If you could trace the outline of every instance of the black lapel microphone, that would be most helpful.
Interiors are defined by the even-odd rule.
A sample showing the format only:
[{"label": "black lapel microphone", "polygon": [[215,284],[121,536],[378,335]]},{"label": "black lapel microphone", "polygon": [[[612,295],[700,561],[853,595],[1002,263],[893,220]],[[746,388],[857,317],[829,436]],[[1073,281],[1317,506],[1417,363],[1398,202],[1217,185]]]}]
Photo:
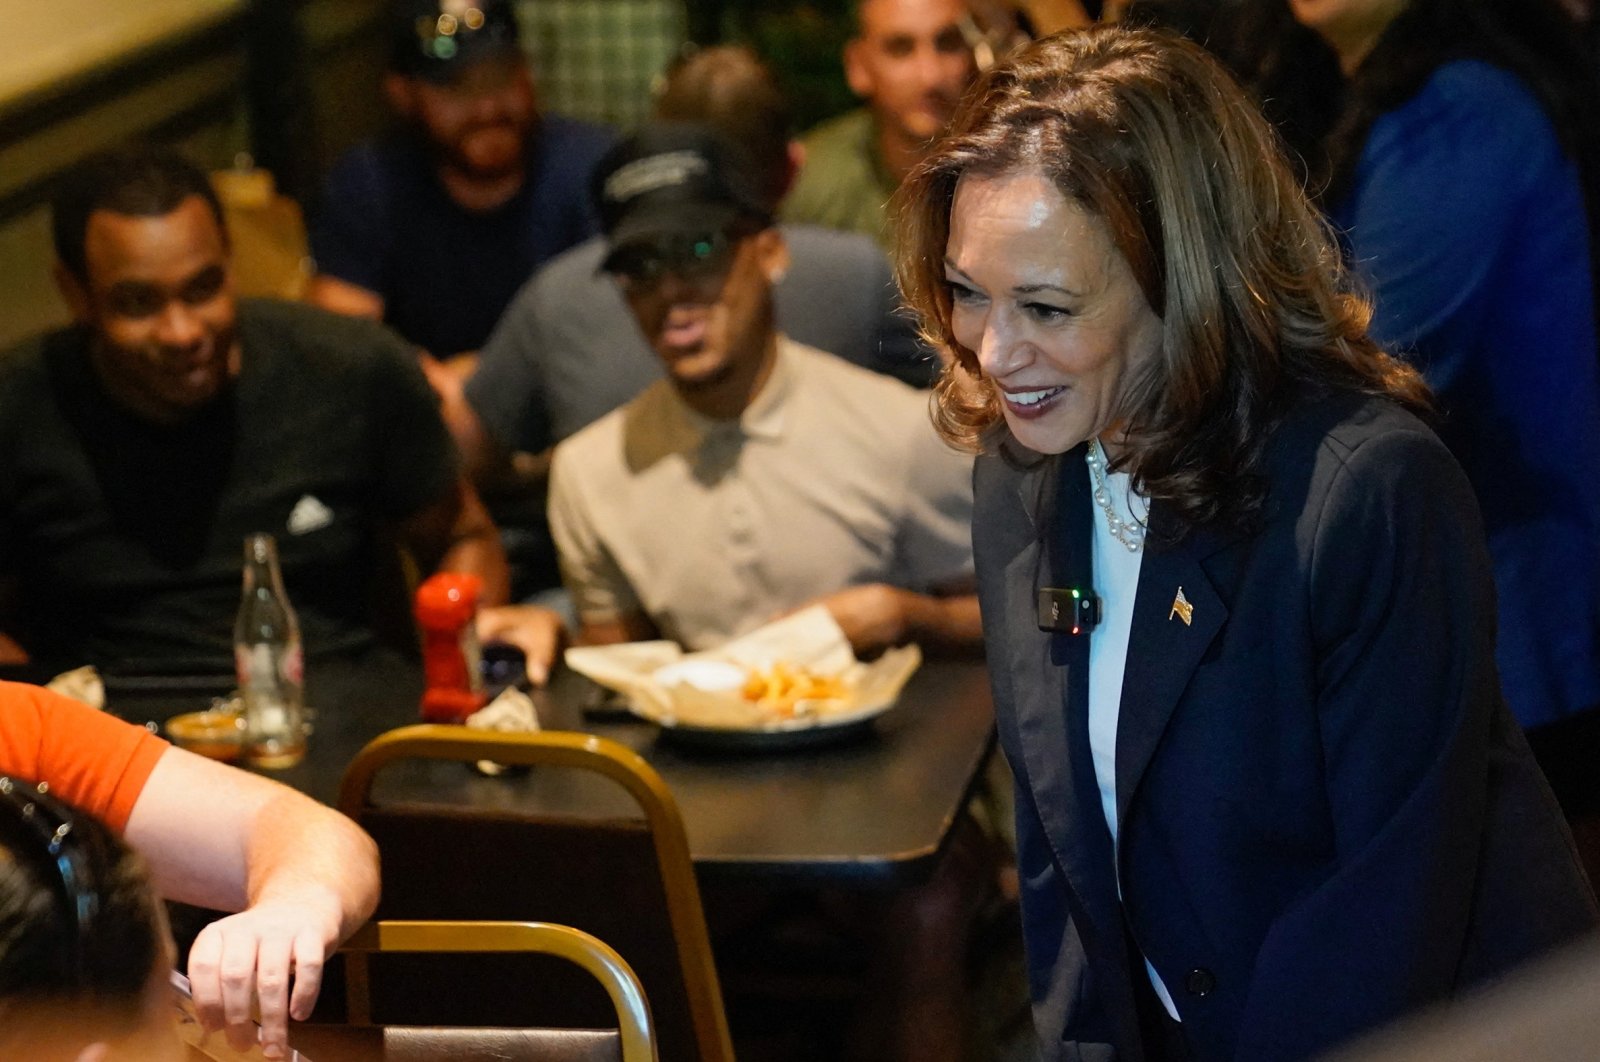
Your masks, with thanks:
[{"label": "black lapel microphone", "polygon": [[1087,634],[1098,624],[1100,617],[1099,597],[1092,589],[1074,586],[1065,588],[1045,587],[1038,588],[1038,626],[1042,631],[1074,635]]},{"label": "black lapel microphone", "polygon": [[1060,457],[1058,486],[1050,514],[1050,540],[1046,544],[1051,584],[1037,589],[1037,623],[1042,631],[1075,636],[1089,634],[1101,619],[1100,599],[1092,588],[1092,560],[1093,518],[1087,465],[1083,459],[1084,447],[1079,446]]}]

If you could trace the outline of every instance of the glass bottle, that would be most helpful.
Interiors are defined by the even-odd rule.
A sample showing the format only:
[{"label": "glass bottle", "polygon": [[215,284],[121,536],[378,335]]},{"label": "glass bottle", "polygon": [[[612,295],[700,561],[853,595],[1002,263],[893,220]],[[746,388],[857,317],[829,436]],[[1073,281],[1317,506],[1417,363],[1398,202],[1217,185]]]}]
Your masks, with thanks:
[{"label": "glass bottle", "polygon": [[302,694],[303,658],[298,622],[283,588],[275,541],[271,534],[257,533],[245,537],[242,597],[234,631],[236,675],[244,707],[245,727],[245,758],[251,765],[272,769],[291,767],[304,758],[306,734]]}]

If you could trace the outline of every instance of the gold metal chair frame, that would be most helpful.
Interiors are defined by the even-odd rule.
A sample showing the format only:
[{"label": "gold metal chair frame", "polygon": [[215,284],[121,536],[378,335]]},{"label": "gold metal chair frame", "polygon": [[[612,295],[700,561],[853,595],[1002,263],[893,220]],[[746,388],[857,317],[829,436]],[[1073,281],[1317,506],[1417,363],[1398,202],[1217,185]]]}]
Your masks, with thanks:
[{"label": "gold metal chair frame", "polygon": [[[516,734],[471,730],[461,726],[413,725],[382,734],[359,752],[342,777],[338,810],[357,820],[368,802],[374,776],[385,766],[401,760],[428,759],[468,762],[487,760],[509,765],[546,765],[595,772],[622,787],[640,807],[652,834],[674,938],[679,941],[678,958],[701,1062],[733,1062],[733,1051],[697,883],[680,812],[666,783],[642,757],[619,743],[593,735],[552,731]],[[350,964],[351,989],[365,975],[364,962]]]},{"label": "gold metal chair frame", "polygon": [[[573,927],[531,922],[477,921],[381,921],[368,924],[342,947],[347,953],[404,952],[452,953],[535,952],[558,956],[583,968],[603,984],[617,1012],[622,1062],[654,1062],[658,1059],[649,1007],[642,987],[627,962],[604,942]],[[365,988],[352,982],[350,986],[351,1024],[368,1024],[369,1017]]]}]

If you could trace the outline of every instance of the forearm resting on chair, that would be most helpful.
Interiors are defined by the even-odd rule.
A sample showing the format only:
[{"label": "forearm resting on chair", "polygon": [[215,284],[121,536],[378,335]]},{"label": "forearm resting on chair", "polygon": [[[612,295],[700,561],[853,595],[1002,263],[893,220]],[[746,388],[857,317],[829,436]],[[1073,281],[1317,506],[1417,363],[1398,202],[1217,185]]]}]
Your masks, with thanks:
[{"label": "forearm resting on chair", "polygon": [[251,1035],[251,1001],[259,1001],[264,1041],[272,1058],[282,1054],[288,1016],[307,1017],[318,995],[325,957],[370,915],[378,898],[379,876],[376,846],[347,818],[284,786],[173,748],[164,751],[132,810],[126,837],[147,859],[156,888],[170,899],[239,913],[210,924],[197,938],[190,954],[189,970],[197,1011],[209,1028],[225,1027],[233,1044],[240,1048]]}]

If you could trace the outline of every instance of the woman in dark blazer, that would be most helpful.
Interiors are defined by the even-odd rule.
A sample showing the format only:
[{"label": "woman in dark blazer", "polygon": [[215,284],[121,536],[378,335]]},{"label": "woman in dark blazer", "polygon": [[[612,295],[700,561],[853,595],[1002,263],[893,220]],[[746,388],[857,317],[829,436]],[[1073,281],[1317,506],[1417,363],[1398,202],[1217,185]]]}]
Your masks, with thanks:
[{"label": "woman in dark blazer", "polygon": [[950,439],[978,449],[974,541],[1002,744],[1018,781],[1019,869],[1035,1020],[1046,1059],[1305,1059],[1419,1006],[1448,998],[1596,925],[1596,910],[1556,808],[1500,695],[1494,665],[1494,599],[1479,512],[1459,467],[1421,419],[1428,395],[1418,376],[1367,337],[1368,308],[1346,285],[1335,247],[1286,166],[1267,127],[1235,83],[1197,47],[1157,33],[1104,29],[1043,40],[983,76],[942,142],[899,193],[901,282],[931,341],[951,358],[936,395],[936,420]]}]

